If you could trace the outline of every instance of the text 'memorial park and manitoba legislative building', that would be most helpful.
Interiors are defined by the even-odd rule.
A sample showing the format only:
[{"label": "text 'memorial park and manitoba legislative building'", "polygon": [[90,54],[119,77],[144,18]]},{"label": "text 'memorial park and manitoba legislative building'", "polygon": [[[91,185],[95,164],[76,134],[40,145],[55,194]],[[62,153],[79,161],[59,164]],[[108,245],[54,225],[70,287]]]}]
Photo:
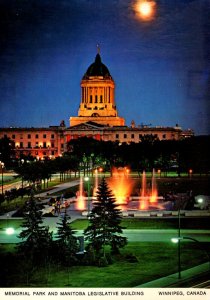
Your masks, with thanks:
[{"label": "text 'memorial park and manitoba legislative building'", "polygon": [[68,128],[63,120],[59,126],[50,126],[46,128],[37,128],[33,127],[29,128],[19,128],[14,127],[4,128],[0,128],[0,138],[7,137],[13,141],[16,154],[16,157],[21,157],[21,155],[32,155],[38,159],[42,159],[46,157],[56,157],[61,155],[67,148],[67,143],[71,140],[86,136],[99,140],[123,143],[129,143],[133,142],[137,143],[141,141],[142,136],[147,135],[152,135],[160,140],[177,140],[188,137],[193,135],[193,130],[183,130],[177,125],[174,127],[151,126],[137,125],[132,121],[130,126],[126,126],[124,117],[119,117],[115,101],[115,83],[107,67],[102,62],[99,50],[94,61],[88,68],[81,80],[81,100],[78,112],[78,116],[71,116]]}]

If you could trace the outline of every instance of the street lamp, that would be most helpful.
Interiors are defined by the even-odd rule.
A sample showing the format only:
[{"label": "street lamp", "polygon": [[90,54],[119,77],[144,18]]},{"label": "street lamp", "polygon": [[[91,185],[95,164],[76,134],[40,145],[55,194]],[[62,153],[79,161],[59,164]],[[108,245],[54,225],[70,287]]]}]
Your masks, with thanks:
[{"label": "street lamp", "polygon": [[2,196],[3,194],[3,175],[4,163],[0,161],[1,171],[1,176],[2,174],[1,179],[2,191],[1,189]]},{"label": "street lamp", "polygon": [[103,172],[103,168],[101,166],[99,169],[100,174],[101,173]]},{"label": "street lamp", "polygon": [[84,179],[87,183],[88,191],[88,212],[87,217],[89,217],[90,211],[90,178],[88,177],[84,177]]},{"label": "street lamp", "polygon": [[[25,164],[24,163],[24,159],[21,159],[21,165]],[[22,186],[21,186],[23,190],[23,174],[21,180],[22,178]],[[22,197],[23,199],[23,196]]]},{"label": "street lamp", "polygon": [[[204,251],[206,254],[208,258],[209,268],[209,272],[210,270],[210,256],[206,249],[203,248],[200,243],[197,239],[185,236],[181,237],[180,236],[177,238],[171,238],[171,242],[176,243],[180,245],[180,241],[183,240],[190,240],[196,242],[200,249]],[[179,257],[178,262],[178,277],[180,280],[181,276],[181,266],[180,259],[181,257],[180,246],[179,247],[178,256]]]},{"label": "street lamp", "polygon": [[6,233],[7,235],[11,235],[14,234],[15,231],[14,228],[10,227],[8,228],[6,228]]},{"label": "street lamp", "polygon": [[176,238],[172,238],[171,240],[172,242],[177,243],[178,247],[177,251],[178,257],[178,279],[182,278],[181,277],[181,253],[180,244],[181,228],[181,223],[180,212],[180,208],[181,204],[179,202],[178,215],[178,237]]}]

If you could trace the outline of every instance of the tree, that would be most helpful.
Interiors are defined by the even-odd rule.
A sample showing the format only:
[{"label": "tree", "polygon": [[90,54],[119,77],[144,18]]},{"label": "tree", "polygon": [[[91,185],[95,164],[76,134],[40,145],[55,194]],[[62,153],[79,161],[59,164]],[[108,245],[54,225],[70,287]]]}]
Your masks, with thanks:
[{"label": "tree", "polygon": [[22,226],[23,229],[19,235],[19,236],[23,241],[18,244],[18,250],[28,258],[33,262],[31,263],[40,264],[38,263],[46,262],[49,256],[49,250],[51,245],[52,239],[52,233],[49,232],[49,228],[42,225],[43,222],[42,217],[42,213],[40,209],[37,205],[32,193],[30,198],[26,204],[24,218]]},{"label": "tree", "polygon": [[117,207],[116,201],[113,195],[111,190],[109,188],[104,178],[102,180],[98,188],[96,201],[94,202],[94,206],[90,214],[90,222],[89,226],[85,229],[84,233],[86,237],[86,240],[90,241],[90,246],[95,250],[97,254],[100,254],[101,250],[103,250],[103,255],[105,258],[105,246],[108,245],[111,247],[112,253],[119,253],[119,248],[125,246],[127,241],[126,238],[121,236],[123,229],[120,225],[122,219],[120,211]]},{"label": "tree", "polygon": [[6,167],[6,168],[11,166],[12,162],[13,157],[14,159],[15,154],[13,149],[14,147],[14,142],[10,139],[8,137],[4,137],[0,139],[0,160],[4,162]]},{"label": "tree", "polygon": [[72,229],[69,223],[70,216],[69,218],[66,213],[66,211],[60,223],[58,223],[57,238],[56,242],[57,256],[58,260],[65,264],[66,265],[73,265],[76,261],[76,254],[79,250],[78,242],[76,237],[74,235],[75,231],[73,230]]}]

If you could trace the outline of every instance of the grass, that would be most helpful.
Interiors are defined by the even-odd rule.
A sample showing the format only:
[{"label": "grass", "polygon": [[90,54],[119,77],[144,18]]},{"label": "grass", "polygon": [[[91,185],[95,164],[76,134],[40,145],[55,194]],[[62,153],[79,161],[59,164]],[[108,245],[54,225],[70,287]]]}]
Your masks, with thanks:
[{"label": "grass", "polygon": [[21,226],[23,221],[21,220],[23,219],[13,219],[9,218],[11,219],[6,220],[8,219],[0,219],[0,230],[7,228],[8,226],[13,228],[16,229],[20,228]]},{"label": "grass", "polygon": [[[149,218],[147,219],[137,218],[124,218],[122,221],[121,225],[127,229],[176,229],[178,226],[177,220],[176,218],[172,219],[167,218],[165,219],[153,219]],[[182,218],[181,221],[181,228],[184,229],[199,229],[210,230],[210,227],[209,218],[203,217],[201,218]],[[0,229],[8,227],[8,224],[15,229],[16,229],[20,227],[22,223],[22,219],[17,219],[9,218],[8,220],[6,219],[0,219]],[[71,223],[71,227],[75,230],[84,230],[88,225],[88,220],[86,219],[77,219]]]},{"label": "grass", "polygon": [[[206,177],[195,177],[195,176],[191,178],[187,177],[174,178],[176,177],[162,177],[160,178],[156,177],[157,181],[158,194],[163,195],[172,191],[176,193],[185,193],[188,191],[192,191],[194,195],[203,194],[209,195],[210,193],[210,177],[204,176]],[[141,179],[133,178],[132,179],[134,182],[134,186],[133,190],[137,192],[139,192],[139,190],[141,186]],[[151,178],[147,178],[147,184],[151,184]]]},{"label": "grass", "polygon": [[28,198],[28,196],[20,197],[22,196],[18,197],[14,199],[9,201],[10,202],[4,201],[5,202],[1,203],[0,210],[1,213],[4,213],[16,210],[19,208],[23,207]]},{"label": "grass", "polygon": [[[35,268],[28,283],[26,272],[22,271],[21,264],[15,257],[15,244],[0,244],[0,260],[4,259],[4,255],[11,255],[15,265],[9,268],[9,286],[16,287],[32,286],[35,287],[118,287],[133,287],[158,278],[172,274],[177,272],[177,245],[170,242],[130,242],[121,250],[121,254],[113,257],[113,263],[105,267],[89,266],[80,265],[67,268],[52,264],[46,268]],[[195,243],[184,241],[181,244],[181,265],[183,270],[207,261],[207,258],[203,250]],[[129,229],[150,228],[168,228],[177,228],[177,219],[156,219],[158,220],[147,219],[128,218],[123,220],[122,225]],[[8,225],[16,229],[21,227],[22,219],[10,219],[8,220],[0,220],[0,231]],[[80,219],[72,222],[72,227],[76,229],[82,229],[86,228],[88,220],[84,220]],[[198,223],[205,224],[209,223],[207,219],[197,219]],[[210,250],[210,243],[201,243],[203,248]],[[195,218],[190,220],[186,219],[187,224],[196,224]],[[135,257],[134,262],[129,261],[129,257]],[[182,218],[182,226],[184,220]]]},{"label": "grass", "polygon": [[[37,270],[33,273],[28,286],[39,287],[83,287],[133,287],[158,278],[172,274],[177,272],[177,246],[171,243],[131,242],[122,250],[120,255],[114,257],[114,262],[106,267],[86,266],[74,266],[68,269],[53,265],[49,266],[47,270],[43,268]],[[194,244],[182,243],[181,248],[181,265],[183,270],[202,263],[206,261],[202,251]],[[24,273],[22,278],[17,274],[13,274],[14,286],[26,286],[25,275]],[[129,262],[128,257],[131,255],[135,256],[137,262]]]},{"label": "grass", "polygon": [[[125,227],[127,229],[174,229],[178,228],[178,222],[177,218],[152,219],[150,218],[146,219],[142,218],[124,218],[122,221],[121,226]],[[182,229],[210,229],[209,217],[205,217],[201,218],[202,217],[198,218],[181,218],[181,225]],[[75,229],[79,230],[83,230],[87,227],[88,223],[88,219],[77,219],[71,223],[72,228]]]},{"label": "grass", "polygon": [[4,186],[7,185],[19,182],[21,182],[21,178],[13,178],[16,176],[5,176],[5,174],[3,179],[4,181]]}]

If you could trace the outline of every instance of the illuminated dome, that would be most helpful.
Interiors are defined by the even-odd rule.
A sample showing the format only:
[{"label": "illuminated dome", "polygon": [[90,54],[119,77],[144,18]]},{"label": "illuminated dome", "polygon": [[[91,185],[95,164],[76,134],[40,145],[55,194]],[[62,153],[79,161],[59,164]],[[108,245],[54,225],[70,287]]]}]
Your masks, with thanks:
[{"label": "illuminated dome", "polygon": [[101,58],[99,53],[98,53],[95,58],[95,62],[90,65],[87,70],[83,77],[83,79],[87,79],[85,78],[90,77],[100,76],[112,78],[111,77],[110,73],[107,67],[101,62]]}]

